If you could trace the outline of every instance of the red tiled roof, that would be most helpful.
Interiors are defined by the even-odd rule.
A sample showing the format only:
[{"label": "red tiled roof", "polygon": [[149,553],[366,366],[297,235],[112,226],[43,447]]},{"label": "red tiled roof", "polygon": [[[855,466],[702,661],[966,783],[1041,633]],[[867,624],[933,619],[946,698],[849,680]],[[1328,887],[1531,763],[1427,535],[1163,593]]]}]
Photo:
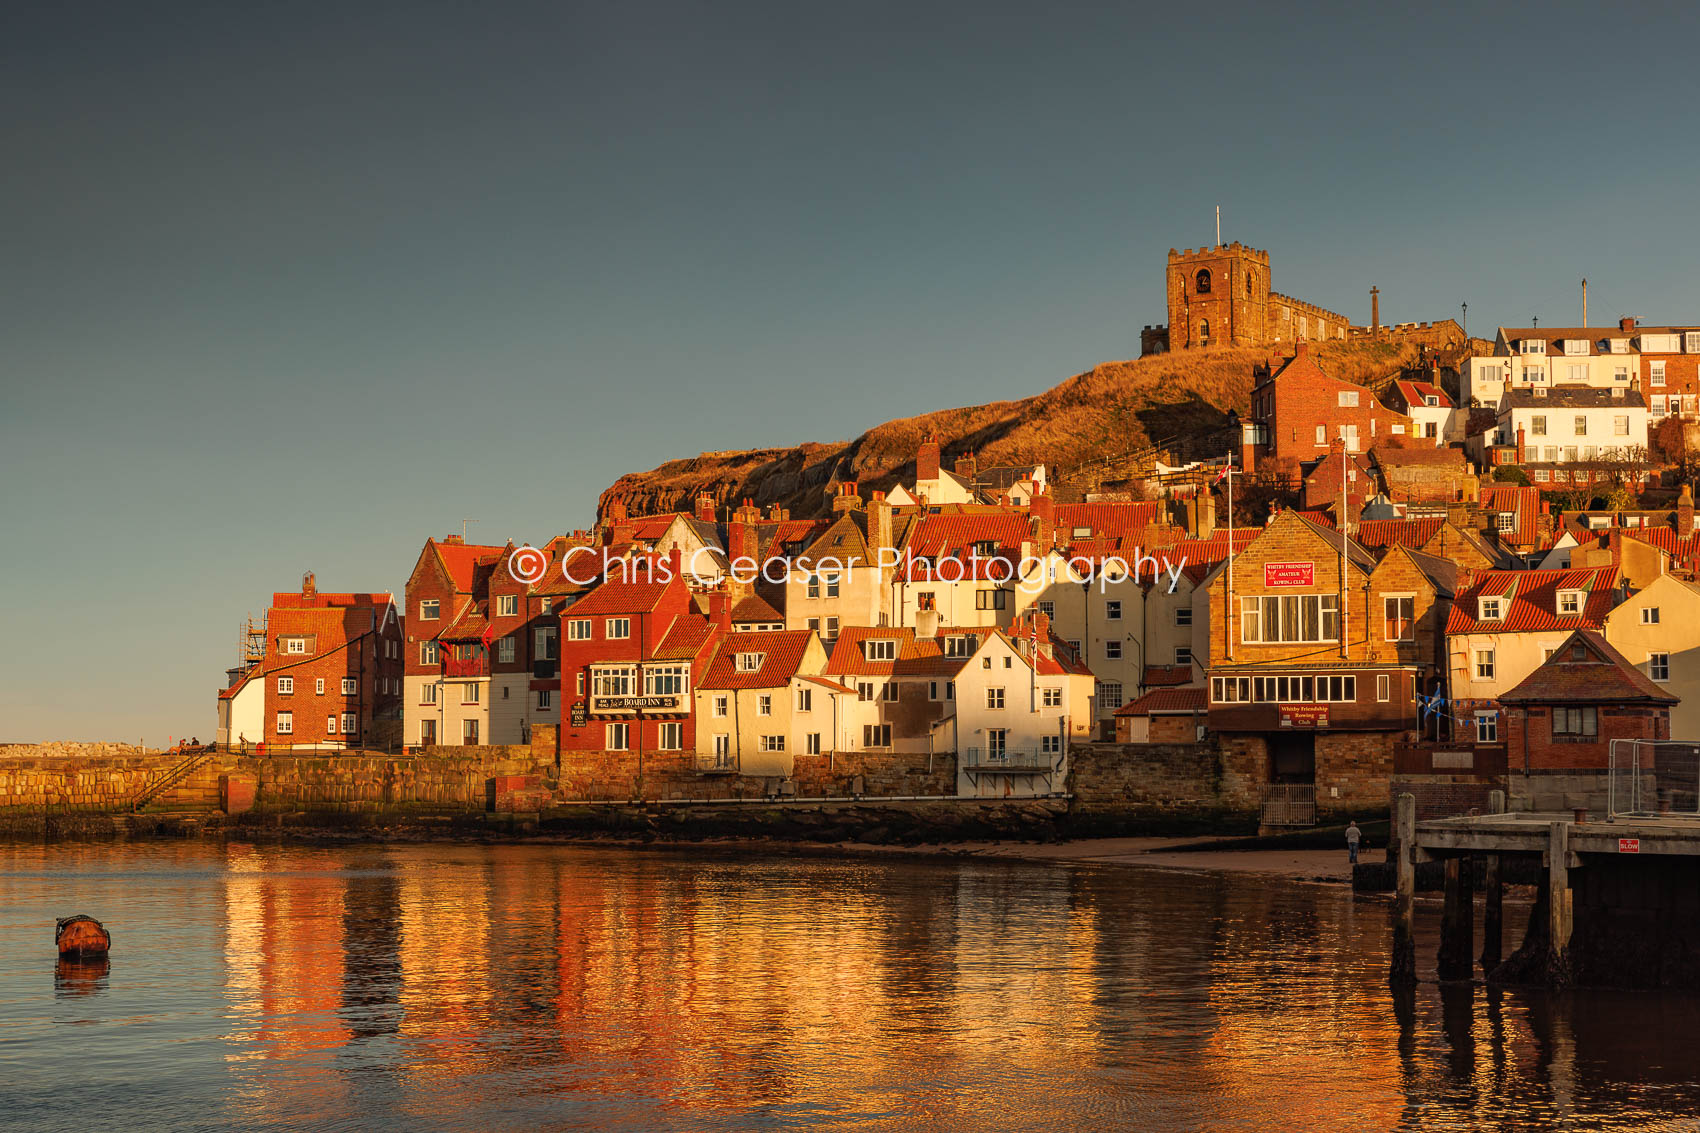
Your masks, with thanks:
[{"label": "red tiled roof", "polygon": [[834,692],[855,695],[857,690],[823,676],[813,675],[801,675],[799,679],[824,687]]},{"label": "red tiled roof", "polygon": [[[965,656],[946,657],[940,637],[972,634],[976,643],[991,630],[984,627],[966,628],[957,631],[941,628],[936,638],[918,638],[911,627],[844,627],[836,642],[824,671],[829,674],[848,677],[861,676],[950,676],[959,671],[969,658]],[[893,640],[897,642],[895,660],[868,660],[863,644],[870,640]]]},{"label": "red tiled roof", "polygon": [[[617,566],[610,570],[608,579],[571,608],[575,614],[610,614],[647,612],[653,610],[671,585],[681,584],[678,575],[670,581],[649,581],[653,572],[644,569],[644,559],[625,562],[623,570]],[[574,573],[579,574],[578,561],[574,562]]]},{"label": "red tiled roof", "polygon": [[358,593],[327,593],[321,592],[309,597],[298,592],[274,592],[271,605],[275,609],[300,609],[381,606],[394,602],[393,594],[386,592]]},{"label": "red tiled roof", "polygon": [[470,594],[475,588],[477,571],[480,566],[490,566],[506,551],[506,546],[497,546],[439,542],[433,541],[433,545],[457,591]]},{"label": "red tiled roof", "polygon": [[1298,511],[1297,514],[1317,525],[1333,530],[1336,526],[1334,518],[1330,512],[1311,509]]},{"label": "red tiled roof", "polygon": [[1394,384],[1409,407],[1420,408],[1425,406],[1425,396],[1436,396],[1439,400],[1439,407],[1452,408],[1453,404],[1451,397],[1441,388],[1431,383],[1418,381],[1400,380]]},{"label": "red tiled roof", "polygon": [[1396,544],[1418,550],[1434,536],[1446,522],[1443,516],[1412,519],[1367,520],[1360,522],[1355,536],[1358,542],[1367,547],[1384,547]]},{"label": "red tiled roof", "polygon": [[1480,504],[1484,511],[1496,513],[1510,512],[1515,514],[1514,527],[1508,531],[1497,531],[1502,541],[1521,546],[1534,546],[1538,540],[1538,519],[1541,507],[1539,488],[1513,485],[1483,485],[1480,494]]},{"label": "red tiled roof", "polygon": [[1142,683],[1148,688],[1186,685],[1192,678],[1192,666],[1166,665],[1168,666],[1147,666],[1144,670]]},{"label": "red tiled roof", "polygon": [[[1073,545],[1081,540],[1111,540],[1122,542],[1141,539],[1146,527],[1156,521],[1159,505],[1156,501],[1100,502],[1059,505],[1055,506],[1054,527],[1057,542]],[[1078,539],[1072,534],[1076,528],[1086,528],[1090,532]]]},{"label": "red tiled roof", "polygon": [[[1582,569],[1521,571],[1499,570],[1479,572],[1453,603],[1446,629],[1447,634],[1542,631],[1560,629],[1598,629],[1614,604],[1618,569],[1610,566]],[[1560,617],[1557,611],[1557,592],[1572,589],[1585,591],[1580,614]],[[1497,620],[1480,620],[1478,603],[1483,596],[1501,596],[1504,618]]]},{"label": "red tiled roof", "polygon": [[1147,715],[1163,712],[1197,712],[1206,709],[1206,690],[1202,687],[1160,688],[1149,692],[1116,710],[1114,715],[1118,717]]},{"label": "red tiled roof", "polygon": [[[1028,538],[1029,524],[1025,514],[998,509],[977,514],[952,514],[928,515],[918,522],[909,535],[897,573],[901,581],[923,581],[936,577],[934,569],[914,562],[915,570],[911,571],[912,560],[961,559],[963,579],[1003,580],[1005,572],[1012,577],[1020,559],[1022,543]],[[979,556],[970,567],[969,556],[975,545],[983,540],[994,544],[992,556]],[[954,581],[957,577],[956,567],[941,571],[942,577]]]},{"label": "red tiled roof", "polygon": [[752,594],[736,604],[731,610],[730,619],[733,623],[760,623],[783,622],[783,616],[768,603],[759,597]]},{"label": "red tiled roof", "polygon": [[[1647,703],[1676,704],[1679,698],[1667,692],[1638,669],[1598,633],[1588,630],[1577,630],[1540,666],[1514,688],[1498,697],[1502,703],[1559,702],[1613,702],[1636,701]],[[1572,648],[1577,645],[1584,647],[1586,660],[1579,661],[1572,659]]]},{"label": "red tiled roof", "polygon": [[714,638],[717,627],[712,620],[698,615],[685,614],[676,617],[661,637],[652,654],[657,659],[693,659],[700,655],[704,647]]},{"label": "red tiled roof", "polygon": [[[721,641],[698,687],[713,689],[738,689],[771,688],[784,685],[794,677],[814,634],[808,630],[729,633]],[[753,671],[737,671],[735,657],[741,653],[761,654],[763,659],[759,668]]]}]

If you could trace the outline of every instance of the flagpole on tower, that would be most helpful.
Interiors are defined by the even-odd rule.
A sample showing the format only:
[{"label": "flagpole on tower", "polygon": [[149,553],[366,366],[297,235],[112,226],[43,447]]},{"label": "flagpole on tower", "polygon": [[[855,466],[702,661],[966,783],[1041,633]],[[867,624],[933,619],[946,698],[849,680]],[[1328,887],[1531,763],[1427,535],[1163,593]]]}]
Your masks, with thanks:
[{"label": "flagpole on tower", "polygon": [[1216,219],[1216,243],[1219,247],[1221,243],[1220,205],[1215,207]]}]

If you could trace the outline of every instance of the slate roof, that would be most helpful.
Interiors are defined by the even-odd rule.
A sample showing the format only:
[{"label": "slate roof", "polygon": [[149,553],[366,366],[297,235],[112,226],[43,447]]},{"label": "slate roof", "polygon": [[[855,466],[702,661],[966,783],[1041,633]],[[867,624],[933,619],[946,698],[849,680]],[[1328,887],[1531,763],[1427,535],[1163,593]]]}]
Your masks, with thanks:
[{"label": "slate roof", "polygon": [[[1656,704],[1676,704],[1680,699],[1662,688],[1630,662],[1599,633],[1589,630],[1577,630],[1546,661],[1514,688],[1498,697],[1502,703],[1562,703],[1634,702]],[[1571,659],[1575,645],[1584,647],[1586,660]]]},{"label": "slate roof", "polygon": [[1576,384],[1560,384],[1549,387],[1516,387],[1502,394],[1501,409],[1512,408],[1536,409],[1543,408],[1606,408],[1611,407],[1646,408],[1647,403],[1640,392],[1620,387],[1607,388]]}]

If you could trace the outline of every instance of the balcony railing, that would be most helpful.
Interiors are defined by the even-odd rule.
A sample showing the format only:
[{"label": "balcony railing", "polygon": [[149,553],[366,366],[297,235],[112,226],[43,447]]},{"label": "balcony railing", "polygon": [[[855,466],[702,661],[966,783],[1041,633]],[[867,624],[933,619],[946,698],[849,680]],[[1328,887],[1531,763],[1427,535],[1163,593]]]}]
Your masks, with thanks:
[{"label": "balcony railing", "polygon": [[1022,774],[1047,773],[1056,770],[1062,759],[1061,754],[1017,749],[988,749],[969,747],[964,752],[962,766],[965,770],[984,772]]},{"label": "balcony railing", "polygon": [[445,658],[442,663],[444,676],[451,678],[485,677],[490,675],[489,660],[487,656],[467,658]]},{"label": "balcony railing", "polygon": [[695,765],[698,772],[704,774],[736,774],[738,770],[737,757],[729,753],[721,754],[698,754],[695,758]]}]

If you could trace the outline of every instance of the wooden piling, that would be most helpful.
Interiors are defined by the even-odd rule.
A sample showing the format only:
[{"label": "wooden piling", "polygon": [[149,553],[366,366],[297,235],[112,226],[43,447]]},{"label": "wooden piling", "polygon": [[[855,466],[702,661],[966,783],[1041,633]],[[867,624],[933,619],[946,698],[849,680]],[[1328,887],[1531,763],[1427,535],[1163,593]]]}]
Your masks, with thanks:
[{"label": "wooden piling", "polygon": [[1445,861],[1445,892],[1437,973],[1442,981],[1470,980],[1474,970],[1473,941],[1473,862],[1469,856],[1450,856]]},{"label": "wooden piling", "polygon": [[1390,982],[1396,985],[1416,984],[1416,970],[1413,928],[1415,879],[1415,836],[1416,800],[1414,794],[1402,793],[1397,798],[1395,808],[1395,835],[1397,839],[1396,890],[1392,955],[1390,966]]},{"label": "wooden piling", "polygon": [[[1502,957],[1503,939],[1503,883],[1501,875],[1501,858],[1499,854],[1485,854],[1484,877],[1485,898],[1484,902],[1483,939],[1480,961],[1485,975],[1498,965]],[[1496,789],[1490,796],[1491,813],[1505,813],[1505,793]]]},{"label": "wooden piling", "polygon": [[1554,987],[1568,985],[1570,977],[1570,958],[1569,947],[1573,924],[1572,894],[1569,885],[1569,852],[1568,845],[1570,825],[1564,822],[1550,823],[1547,853],[1548,931],[1547,982]]}]

